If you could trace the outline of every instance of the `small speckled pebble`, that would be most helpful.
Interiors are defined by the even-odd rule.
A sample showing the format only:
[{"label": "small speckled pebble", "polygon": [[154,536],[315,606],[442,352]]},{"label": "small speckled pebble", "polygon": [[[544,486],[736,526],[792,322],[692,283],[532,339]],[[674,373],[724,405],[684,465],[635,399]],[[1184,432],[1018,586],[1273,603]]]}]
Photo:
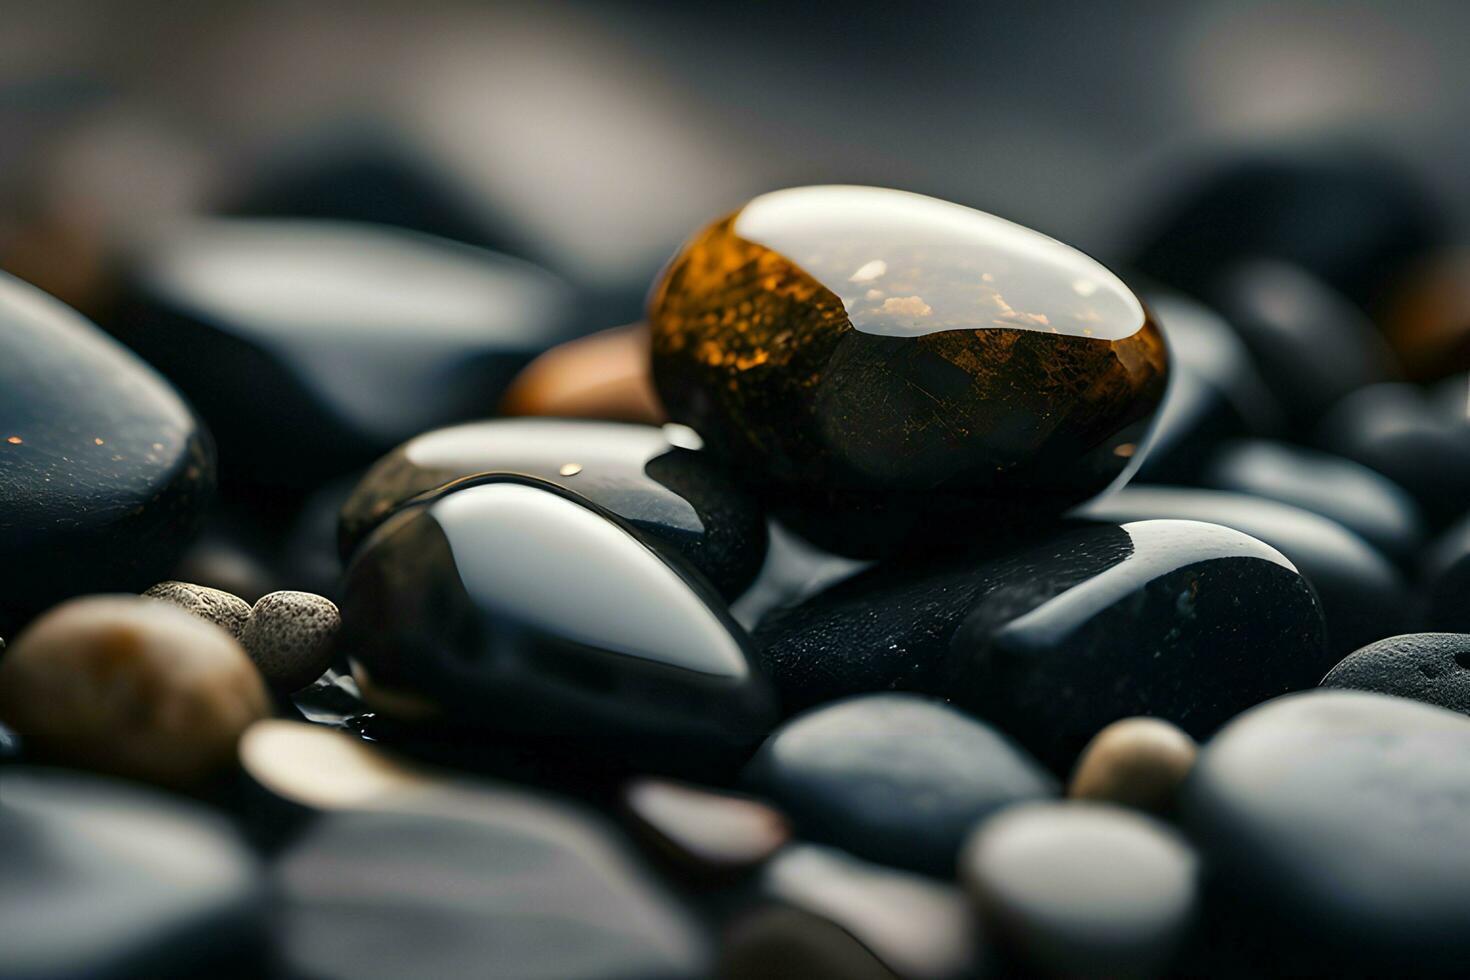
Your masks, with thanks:
[{"label": "small speckled pebble", "polygon": [[1171,723],[1158,718],[1134,717],[1119,720],[1103,728],[1085,747],[1074,771],[1068,793],[1073,798],[1111,802],[1162,814],[1170,809],[1178,788],[1193,766],[1198,747],[1190,736]]},{"label": "small speckled pebble", "polygon": [[245,600],[226,591],[179,581],[165,581],[154,585],[144,592],[144,596],[168,602],[219,626],[236,638],[240,639],[251,616],[251,607]]},{"label": "small speckled pebble", "polygon": [[330,665],[336,636],[341,624],[338,608],[333,602],[316,594],[292,591],[279,591],[264,596],[255,605],[241,638],[242,644],[272,688],[287,693],[300,689],[320,677]]},{"label": "small speckled pebble", "polygon": [[34,759],[108,772],[171,786],[198,784],[235,760],[236,741],[247,726],[269,713],[269,699],[259,676],[238,643],[221,628],[163,602],[130,595],[101,595],[69,600],[41,616],[17,637],[0,664],[0,717],[19,734]]}]

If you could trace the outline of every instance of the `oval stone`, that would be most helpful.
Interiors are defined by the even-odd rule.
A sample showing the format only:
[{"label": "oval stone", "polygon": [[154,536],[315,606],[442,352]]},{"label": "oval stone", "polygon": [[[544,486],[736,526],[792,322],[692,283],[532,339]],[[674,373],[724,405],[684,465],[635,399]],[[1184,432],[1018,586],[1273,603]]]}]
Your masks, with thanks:
[{"label": "oval stone", "polygon": [[569,289],[551,274],[523,262],[446,240],[370,225],[285,219],[210,219],[185,223],[153,239],[133,258],[126,298],[109,328],[176,382],[209,422],[237,481],[309,487],[322,478],[366,463],[418,432],[487,413],[515,373],[536,354],[576,333],[576,311]]},{"label": "oval stone", "polygon": [[[659,756],[701,757],[748,747],[766,734],[774,714],[769,689],[748,658],[745,636],[708,587],[684,574],[608,515],[548,484],[507,480],[469,486],[402,511],[378,528],[361,547],[348,571],[342,608],[342,647],[367,670],[375,687],[412,694],[458,719],[505,731],[571,737],[600,749],[638,745]],[[365,687],[370,705],[378,695]]]},{"label": "oval stone", "polygon": [[747,786],[784,807],[803,839],[839,846],[859,856],[944,877],[953,876],[962,840],[976,821],[1002,807],[1019,801],[1055,795],[1057,784],[1031,757],[990,726],[938,701],[912,694],[888,693],[860,697],[817,708],[787,722],[769,737],[747,766],[742,779]]},{"label": "oval stone", "polygon": [[425,433],[406,442],[378,462],[359,483],[341,512],[340,540],[343,557],[348,558],[366,534],[413,498],[452,491],[460,480],[494,474],[528,476],[550,483],[612,512],[638,531],[645,542],[698,568],[727,597],[735,596],[754,577],[766,552],[767,530],[763,513],[746,492],[736,487],[700,449],[699,437],[685,427],[529,418],[476,422]]},{"label": "oval stone", "polygon": [[1419,633],[1390,637],[1373,643],[1351,654],[1333,668],[1321,682],[1320,687],[1367,691],[1403,697],[1470,715],[1470,635],[1455,633]]},{"label": "oval stone", "polygon": [[1102,729],[1087,745],[1079,757],[1069,785],[1068,794],[1072,798],[1114,803],[1160,814],[1172,811],[1177,791],[1195,762],[1197,751],[1196,742],[1175,725],[1157,718],[1133,717],[1116,721]]},{"label": "oval stone", "polygon": [[158,374],[79,315],[33,287],[0,272],[0,500],[5,501],[0,528],[0,635],[8,635],[32,616],[65,597],[96,591],[137,592],[163,578],[199,527],[216,481],[212,443],[186,404]]},{"label": "oval stone", "polygon": [[1163,393],[1168,362],[1162,336],[1136,296],[1106,268],[1064,244],[991,215],[913,194],[872,187],[798,187],[763,195],[706,228],[687,243],[654,286],[649,308],[655,384],[672,418],[696,428],[715,451],[738,462],[753,480],[777,487],[822,544],[856,553],[877,552],[954,512],[1001,524],[998,512],[1056,512],[1097,492],[1122,473]]},{"label": "oval stone", "polygon": [[1294,948],[1309,942],[1319,953],[1318,968],[1344,970],[1356,976],[1462,971],[1470,949],[1470,718],[1397,697],[1358,692],[1312,691],[1273,701],[1240,715],[1204,747],[1184,790],[1182,811],[1186,829],[1203,850],[1213,873],[1230,886],[1238,912],[1255,912],[1255,926]]}]

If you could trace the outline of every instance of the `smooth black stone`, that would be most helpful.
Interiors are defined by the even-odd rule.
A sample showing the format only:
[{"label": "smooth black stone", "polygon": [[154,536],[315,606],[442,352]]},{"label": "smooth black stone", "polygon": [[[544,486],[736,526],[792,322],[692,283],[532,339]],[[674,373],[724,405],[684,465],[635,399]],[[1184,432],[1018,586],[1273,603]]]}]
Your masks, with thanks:
[{"label": "smooth black stone", "polygon": [[1414,496],[1431,527],[1442,527],[1463,515],[1470,497],[1470,421],[1462,399],[1454,412],[1412,385],[1388,383],[1367,387],[1345,398],[1323,420],[1318,432],[1318,443],[1327,450],[1356,461],[1387,476]]},{"label": "smooth black stone", "polygon": [[1324,656],[1325,625],[1310,586],[1278,551],[1236,530],[1195,521],[1141,520],[1120,526],[1099,527],[1037,549],[1027,574],[1004,578],[978,598],[951,641],[945,691],[951,698],[999,726],[1058,772],[1067,769],[1094,734],[1119,718],[1144,715],[1170,720],[1196,738],[1205,738],[1234,714],[1269,697],[1314,685],[1330,661]]},{"label": "smooth black stone", "polygon": [[1426,627],[1431,630],[1470,633],[1470,514],[1444,532],[1433,544],[1425,560],[1422,572],[1422,583],[1427,596]]},{"label": "smooth black stone", "polygon": [[1284,947],[1311,947],[1323,975],[1376,975],[1461,974],[1470,951],[1470,721],[1462,715],[1399,698],[1361,692],[1313,691],[1274,701],[1241,715],[1204,747],[1182,794],[1184,827],[1201,848],[1214,876],[1230,889],[1236,915],[1251,915],[1253,929],[1276,935]]},{"label": "smooth black stone", "polygon": [[1365,691],[1398,696],[1470,715],[1470,636],[1462,633],[1416,633],[1385,638],[1352,653],[1332,669],[1321,682],[1321,687]]},{"label": "smooth black stone", "polygon": [[413,694],[436,705],[450,718],[507,732],[577,738],[604,752],[626,743],[658,757],[703,758],[744,751],[765,735],[774,718],[768,686],[750,662],[743,630],[731,620],[713,591],[642,543],[629,527],[556,487],[528,479],[473,484],[401,511],[372,534],[357,551],[344,586],[342,648],[365,668],[373,687]]},{"label": "smooth black stone", "polygon": [[1211,296],[1212,304],[1240,334],[1276,398],[1298,430],[1309,430],[1335,402],[1360,387],[1394,379],[1399,373],[1395,357],[1381,334],[1360,309],[1317,278],[1299,267],[1272,260],[1247,260],[1225,272]]},{"label": "smooth black stone", "polygon": [[255,859],[227,821],[200,805],[121,781],[42,768],[12,766],[0,768],[0,942],[0,978],[83,978],[184,977],[254,975],[247,962],[258,968],[267,894]]},{"label": "smooth black stone", "polygon": [[1163,401],[1149,435],[1138,452],[1142,459],[1133,479],[1154,482],[1192,483],[1213,448],[1226,438],[1278,432],[1284,426],[1284,416],[1240,338],[1218,314],[1185,296],[1152,288],[1143,295],[1161,327],[1171,354],[1171,374]]},{"label": "smooth black stone", "polygon": [[1197,295],[1208,295],[1222,272],[1244,259],[1267,258],[1293,263],[1317,276],[1361,307],[1369,308],[1380,301],[1407,264],[1444,241],[1448,228],[1441,209],[1397,162],[1358,145],[1320,145],[1258,150],[1220,161],[1202,170],[1140,225],[1134,267],[1162,282]]},{"label": "smooth black stone", "polygon": [[367,533],[415,497],[451,491],[456,481],[487,474],[510,474],[532,477],[560,487],[615,514],[637,530],[646,543],[699,569],[727,598],[737,595],[754,577],[767,550],[766,520],[752,498],[734,485],[700,449],[699,437],[683,426],[653,426],[607,422],[527,418],[469,423],[416,436],[373,465],[341,510],[340,550],[348,558]]},{"label": "smooth black stone", "polygon": [[[763,869],[758,894],[781,909],[800,914],[778,923],[779,933],[768,926],[763,931],[768,973],[729,973],[741,977],[803,976],[780,968],[783,959],[818,950],[826,968],[804,975],[826,977],[844,976],[827,965],[838,955],[838,963],[864,962],[853,953],[865,950],[888,974],[874,971],[850,974],[866,978],[891,975],[902,980],[956,980],[984,975],[991,959],[983,931],[975,922],[958,887],[920,875],[870,864],[841,851],[816,845],[800,845],[787,848]],[[836,926],[858,949],[840,950],[833,934],[812,934],[823,925]],[[727,959],[741,959],[747,950],[738,947],[726,950]]]},{"label": "smooth black stone", "polygon": [[1416,502],[1406,491],[1381,474],[1351,460],[1296,446],[1263,440],[1242,440],[1223,445],[1205,468],[1200,482],[1214,489],[1258,496],[1308,510],[1333,520],[1351,530],[1401,566],[1416,560],[1426,532]]},{"label": "smooth black stone", "polygon": [[752,629],[775,610],[796,605],[871,566],[872,562],[840,556],[821,549],[788,530],[777,521],[767,521],[769,541],[763,565],[750,585],[731,605],[731,614],[742,625]]},{"label": "smooth black stone", "polygon": [[541,351],[576,334],[578,325],[570,289],[552,275],[526,263],[441,239],[371,225],[268,219],[212,219],[180,225],[133,256],[124,295],[109,328],[178,384],[210,424],[217,437],[228,483],[302,488],[368,463],[418,432],[485,414],[520,367]]},{"label": "smooth black stone", "polygon": [[496,976],[574,980],[667,980],[707,976],[708,954],[702,933],[634,861],[623,841],[593,815],[521,791],[507,790],[399,796],[375,811],[343,811],[320,817],[283,855],[273,871],[280,902],[278,945],[290,974],[322,980],[375,980],[379,978]]},{"label": "smooth black stone", "polygon": [[914,694],[891,693],[863,696],[816,708],[787,722],[769,737],[744,770],[743,783],[752,791],[773,800],[789,814],[803,839],[835,845],[873,861],[948,878],[953,876],[960,847],[973,824],[994,811],[1020,801],[1057,795],[1058,785],[1044,769],[1004,735],[942,702]]},{"label": "smooth black stone", "polygon": [[1311,584],[1320,600],[1327,629],[1329,658],[1323,670],[1349,652],[1375,640],[1412,629],[1416,618],[1412,596],[1403,578],[1382,553],[1336,521],[1284,503],[1243,494],[1175,487],[1131,485],[1078,511],[1078,515],[1113,523],[1151,519],[1204,521],[1229,527],[1255,537],[1281,552]]},{"label": "smooth black stone", "polygon": [[90,592],[139,591],[163,578],[198,529],[215,484],[214,454],[210,439],[184,401],[154,371],[70,309],[22,281],[0,273],[0,556],[0,635],[10,635],[30,617],[64,598]]}]

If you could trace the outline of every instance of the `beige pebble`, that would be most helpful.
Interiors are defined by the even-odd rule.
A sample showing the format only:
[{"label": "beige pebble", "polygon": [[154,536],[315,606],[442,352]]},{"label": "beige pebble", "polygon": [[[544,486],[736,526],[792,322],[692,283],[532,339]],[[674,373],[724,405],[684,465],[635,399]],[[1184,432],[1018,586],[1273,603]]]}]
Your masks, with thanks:
[{"label": "beige pebble", "polygon": [[437,781],[426,772],[362,740],[327,726],[269,718],[253,725],[239,741],[239,756],[243,770],[261,786],[278,797],[311,809],[330,810],[360,807],[390,795],[433,787]]},{"label": "beige pebble", "polygon": [[72,599],[47,612],[16,637],[0,665],[0,718],[16,731],[39,759],[112,773],[176,787],[195,785],[235,762],[237,739],[250,724],[270,714],[270,702],[263,683],[238,642],[220,627],[169,604],[138,596],[106,595]]},{"label": "beige pebble", "polygon": [[1155,813],[1166,813],[1171,807],[1178,788],[1194,764],[1198,746],[1190,736],[1171,723],[1158,718],[1134,717],[1117,721],[1102,729],[1085,747],[1076,765],[1069,790],[1069,797],[1111,802]]},{"label": "beige pebble", "polygon": [[319,678],[331,664],[336,636],[341,624],[340,614],[336,605],[322,596],[307,592],[279,591],[264,596],[255,605],[241,638],[243,646],[273,689],[285,693],[298,690]]},{"label": "beige pebble", "polygon": [[245,600],[226,591],[179,581],[166,581],[154,585],[144,592],[144,596],[171,603],[223,628],[238,640],[241,636],[251,615],[251,607]]}]

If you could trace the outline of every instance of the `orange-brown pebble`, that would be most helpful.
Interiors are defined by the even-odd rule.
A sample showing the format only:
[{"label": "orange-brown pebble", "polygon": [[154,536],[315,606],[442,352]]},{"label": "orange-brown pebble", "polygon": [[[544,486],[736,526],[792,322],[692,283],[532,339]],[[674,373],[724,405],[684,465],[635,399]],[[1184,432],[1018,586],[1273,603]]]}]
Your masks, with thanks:
[{"label": "orange-brown pebble", "polygon": [[1198,747],[1191,737],[1170,722],[1150,717],[1124,718],[1105,727],[1085,747],[1077,763],[1069,789],[1069,797],[1111,802],[1155,813],[1166,813],[1171,807],[1177,790],[1193,766]]},{"label": "orange-brown pebble", "polygon": [[130,777],[174,787],[195,786],[235,762],[236,741],[250,724],[270,713],[270,703],[261,677],[238,642],[220,627],[168,603],[138,596],[102,595],[73,599],[53,608],[20,633],[0,663],[0,718],[17,732],[37,759]]},{"label": "orange-brown pebble", "polygon": [[507,415],[599,419],[660,424],[667,420],[652,385],[649,360],[649,333],[645,324],[633,324],[603,331],[559,345],[542,354],[521,371],[502,400],[501,413]]},{"label": "orange-brown pebble", "polygon": [[1405,276],[1393,299],[1381,317],[1384,333],[1410,380],[1430,381],[1470,369],[1470,248],[1445,253],[1423,262]]}]

